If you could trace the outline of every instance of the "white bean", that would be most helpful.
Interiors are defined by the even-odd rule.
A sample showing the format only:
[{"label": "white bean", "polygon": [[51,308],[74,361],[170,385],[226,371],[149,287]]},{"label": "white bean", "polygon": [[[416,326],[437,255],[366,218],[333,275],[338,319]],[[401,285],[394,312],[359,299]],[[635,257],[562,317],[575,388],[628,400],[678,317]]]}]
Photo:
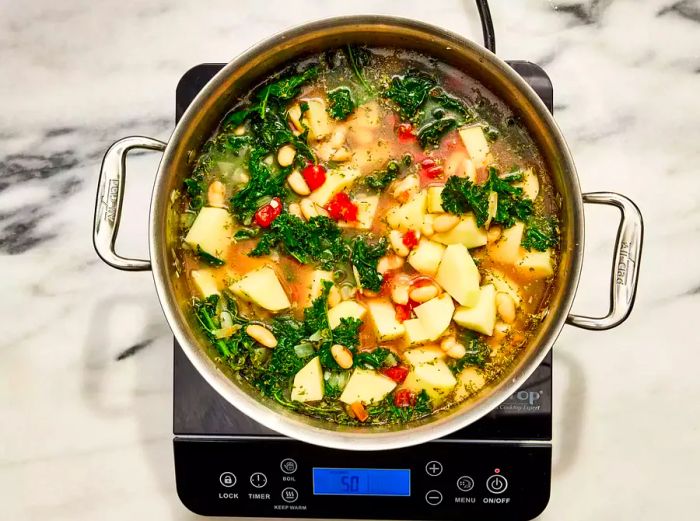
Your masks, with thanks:
[{"label": "white bean", "polygon": [[303,217],[300,206],[298,203],[291,203],[290,205],[289,203],[288,211],[290,214],[300,218],[304,218]]},{"label": "white bean", "polygon": [[460,220],[457,215],[449,214],[445,213],[445,214],[438,215],[433,218],[432,226],[435,232],[439,233],[443,233],[451,230],[456,227]]},{"label": "white bean", "polygon": [[246,333],[252,338],[264,346],[269,348],[273,348],[277,346],[278,342],[276,338],[272,332],[268,329],[260,325],[256,324],[252,324],[246,327]]},{"label": "white bean", "polygon": [[413,288],[409,291],[409,295],[410,299],[416,302],[422,303],[437,297],[439,290],[437,286],[433,284],[429,284],[419,287]]},{"label": "white bean", "polygon": [[298,170],[294,170],[287,178],[287,181],[291,189],[296,193],[303,196],[310,194],[310,189],[306,181],[303,176]]},{"label": "white bean", "polygon": [[508,294],[503,292],[499,292],[496,296],[496,307],[499,315],[505,323],[511,324],[514,322],[516,313],[515,304],[513,298]]},{"label": "white bean", "polygon": [[406,305],[409,300],[409,284],[396,284],[392,286],[391,293],[391,297],[393,301],[397,304]]},{"label": "white bean", "polygon": [[277,153],[277,160],[280,166],[285,167],[290,166],[293,162],[296,155],[296,150],[291,144],[288,144],[281,146]]},{"label": "white bean", "polygon": [[218,181],[214,181],[209,185],[208,190],[207,197],[209,206],[215,207],[226,208],[225,195],[225,186],[222,182]]},{"label": "white bean", "polygon": [[461,343],[455,342],[451,348],[446,351],[446,354],[450,357],[456,359],[460,359],[466,355],[466,350],[465,346]]},{"label": "white bean", "polygon": [[396,182],[392,193],[394,197],[400,200],[405,201],[420,190],[420,182],[418,177],[414,175],[408,175],[403,179]]},{"label": "white bean", "polygon": [[380,274],[384,274],[388,271],[401,268],[404,263],[404,259],[396,255],[385,255],[379,259],[377,266],[377,270]]},{"label": "white bean", "polygon": [[389,233],[389,241],[392,248],[397,255],[401,257],[406,257],[410,252],[409,248],[403,243],[403,235],[400,231],[396,230],[391,230]]},{"label": "white bean", "polygon": [[339,366],[343,369],[348,369],[352,367],[353,363],[353,358],[352,354],[346,347],[339,344],[336,344],[331,347],[331,353],[334,359]]},{"label": "white bean", "polygon": [[300,201],[300,208],[303,216],[307,221],[313,217],[318,216],[317,206],[310,198],[305,198]]}]

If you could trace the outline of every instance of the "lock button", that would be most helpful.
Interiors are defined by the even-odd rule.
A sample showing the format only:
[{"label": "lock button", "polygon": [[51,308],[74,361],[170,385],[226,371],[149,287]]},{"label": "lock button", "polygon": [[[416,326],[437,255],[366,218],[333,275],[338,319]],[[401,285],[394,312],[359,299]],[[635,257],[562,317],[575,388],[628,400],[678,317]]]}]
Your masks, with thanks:
[{"label": "lock button", "polygon": [[231,472],[223,472],[220,476],[219,480],[222,486],[229,488],[235,486],[237,480],[236,475]]}]

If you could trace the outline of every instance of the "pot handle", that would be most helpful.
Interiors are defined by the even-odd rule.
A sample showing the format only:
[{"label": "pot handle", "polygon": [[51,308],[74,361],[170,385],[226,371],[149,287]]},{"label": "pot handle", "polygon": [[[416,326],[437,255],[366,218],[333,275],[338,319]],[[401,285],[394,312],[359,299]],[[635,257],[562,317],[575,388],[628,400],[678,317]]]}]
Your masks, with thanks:
[{"label": "pot handle", "polygon": [[150,260],[132,259],[120,256],[115,251],[115,246],[120,220],[126,174],[126,157],[128,152],[134,149],[165,151],[166,143],[151,138],[140,136],[132,136],[121,139],[113,144],[106,152],[101,167],[97,192],[93,230],[93,242],[96,252],[104,262],[117,269],[128,271],[143,271],[152,269]]},{"label": "pot handle", "polygon": [[611,292],[610,309],[607,315],[603,317],[592,317],[570,314],[567,318],[567,323],[582,328],[592,330],[606,330],[616,327],[627,319],[633,307],[636,295],[640,260],[643,242],[643,222],[641,213],[635,203],[628,198],[620,194],[608,192],[583,193],[583,203],[611,205],[617,207],[621,213],[621,219],[616,239],[611,278]]}]

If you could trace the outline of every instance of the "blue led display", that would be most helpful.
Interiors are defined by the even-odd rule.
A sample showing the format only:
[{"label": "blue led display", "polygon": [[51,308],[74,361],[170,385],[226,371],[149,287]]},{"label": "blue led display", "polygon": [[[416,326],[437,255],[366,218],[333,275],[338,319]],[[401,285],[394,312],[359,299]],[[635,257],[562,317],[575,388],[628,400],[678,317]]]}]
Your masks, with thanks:
[{"label": "blue led display", "polygon": [[376,469],[330,468],[313,468],[313,490],[315,495],[355,495],[378,496],[410,496],[410,469]]}]

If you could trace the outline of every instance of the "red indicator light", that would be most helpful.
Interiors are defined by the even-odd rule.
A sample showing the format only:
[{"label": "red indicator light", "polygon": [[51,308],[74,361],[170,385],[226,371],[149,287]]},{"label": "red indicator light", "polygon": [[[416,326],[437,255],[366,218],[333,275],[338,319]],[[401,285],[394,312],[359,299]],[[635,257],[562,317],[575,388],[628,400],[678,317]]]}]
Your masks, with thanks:
[{"label": "red indicator light", "polygon": [[498,468],[496,468],[495,471],[496,474],[499,474],[500,473],[500,469]]}]

